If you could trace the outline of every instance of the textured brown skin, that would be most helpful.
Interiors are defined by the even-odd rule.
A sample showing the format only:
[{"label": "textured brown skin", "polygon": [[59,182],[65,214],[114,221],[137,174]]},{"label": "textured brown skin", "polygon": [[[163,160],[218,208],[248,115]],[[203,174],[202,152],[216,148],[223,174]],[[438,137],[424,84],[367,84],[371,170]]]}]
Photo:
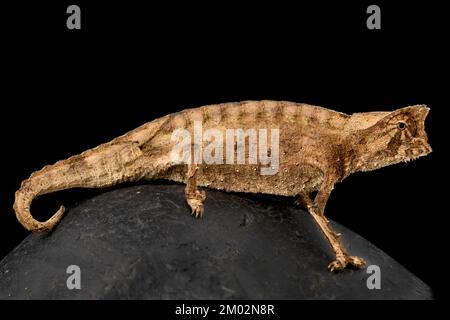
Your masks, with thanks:
[{"label": "textured brown skin", "polygon": [[[30,212],[31,203],[36,196],[71,188],[100,188],[140,180],[164,179],[186,183],[186,200],[195,216],[202,216],[206,192],[197,190],[199,186],[228,191],[259,193],[298,197],[296,202],[307,209],[323,232],[336,254],[336,260],[329,264],[330,271],[340,270],[349,265],[361,268],[365,263],[363,259],[349,255],[324,216],[325,205],[335,184],[355,172],[373,170],[426,155],[431,152],[423,124],[430,109],[423,105],[407,107],[390,112],[357,113],[350,115],[315,106],[282,101],[247,101],[238,103],[226,103],[185,110],[152,121],[124,135],[81,154],[58,162],[32,174],[29,179],[25,180],[17,192],[14,207],[18,220],[28,230],[35,232],[49,232],[60,220],[64,211],[64,206],[48,220],[43,222],[35,221]],[[214,128],[222,130],[240,128],[244,129],[280,128],[279,171],[274,175],[260,175],[259,165],[193,165],[176,165],[171,162],[169,154],[176,142],[171,142],[172,132],[178,128],[184,128],[192,132],[194,121],[202,121],[203,129]],[[313,200],[308,195],[314,191],[319,191]]]}]

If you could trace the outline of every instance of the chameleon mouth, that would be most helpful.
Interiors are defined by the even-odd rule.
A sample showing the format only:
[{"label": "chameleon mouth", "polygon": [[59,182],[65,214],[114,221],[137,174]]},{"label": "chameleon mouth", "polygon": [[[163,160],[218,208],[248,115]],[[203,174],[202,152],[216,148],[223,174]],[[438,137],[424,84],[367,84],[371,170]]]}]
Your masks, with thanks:
[{"label": "chameleon mouth", "polygon": [[407,150],[405,159],[403,159],[403,162],[410,162],[417,159],[418,158],[425,156],[432,152],[432,151],[431,147],[427,144],[420,147]]},{"label": "chameleon mouth", "polygon": [[416,156],[418,157],[409,157],[403,160],[403,162],[407,163],[415,160],[421,156]]}]

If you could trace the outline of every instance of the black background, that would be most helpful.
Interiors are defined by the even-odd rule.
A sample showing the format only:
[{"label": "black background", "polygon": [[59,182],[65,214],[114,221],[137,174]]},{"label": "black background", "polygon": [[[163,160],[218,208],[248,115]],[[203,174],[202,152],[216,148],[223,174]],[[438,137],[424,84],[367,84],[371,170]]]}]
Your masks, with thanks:
[{"label": "black background", "polygon": [[[426,104],[432,107],[426,125],[433,153],[419,160],[349,177],[335,188],[326,210],[327,215],[371,241],[431,286],[438,298],[443,296],[446,267],[443,261],[446,255],[445,197],[447,172],[444,168],[444,156],[447,102],[444,96],[448,87],[448,50],[444,44],[448,39],[444,8],[427,1],[415,3],[399,2],[395,5],[383,2],[335,3],[322,2],[290,4],[277,1],[264,4],[258,2],[236,3],[225,1],[212,4],[165,2],[164,6],[126,2],[74,1],[34,2],[3,6],[1,10],[2,58],[1,83],[1,155],[3,174],[0,190],[0,257],[4,256],[28,234],[15,219],[12,208],[14,193],[21,181],[44,166],[96,146],[160,116],[189,107],[225,102],[255,99],[290,100],[318,105],[344,112],[385,111],[413,104]],[[48,218],[62,203],[69,205],[103,191],[73,190],[38,198],[33,205],[33,212],[41,219]],[[81,8],[82,30],[66,30],[66,9],[69,4],[78,4]],[[366,7],[374,3],[381,7],[382,30],[366,29]]]}]

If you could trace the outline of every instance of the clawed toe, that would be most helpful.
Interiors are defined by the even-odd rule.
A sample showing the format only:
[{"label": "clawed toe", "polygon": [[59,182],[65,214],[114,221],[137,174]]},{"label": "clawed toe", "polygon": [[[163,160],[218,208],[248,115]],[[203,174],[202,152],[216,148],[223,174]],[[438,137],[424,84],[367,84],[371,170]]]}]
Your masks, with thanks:
[{"label": "clawed toe", "polygon": [[361,258],[354,256],[350,256],[346,259],[348,260],[348,264],[356,268],[361,268],[365,266],[366,264],[365,260]]},{"label": "clawed toe", "polygon": [[346,263],[345,260],[341,259],[337,259],[333,261],[328,265],[328,269],[331,271],[329,272],[336,272],[341,271],[346,267]]},{"label": "clawed toe", "polygon": [[191,214],[196,218],[202,218],[203,216],[204,210],[203,205],[196,205],[198,206],[194,206],[193,205]]},{"label": "clawed toe", "polygon": [[328,265],[328,269],[332,272],[342,271],[344,269],[348,266],[351,266],[356,268],[360,268],[364,267],[366,263],[364,259],[354,256],[348,256],[348,257],[336,259],[336,260],[332,262]]},{"label": "clawed toe", "polygon": [[188,203],[191,208],[191,213],[194,217],[199,218],[203,217],[204,210],[204,206],[203,204],[206,198],[206,194],[205,191],[199,191],[197,190],[193,195],[187,198]]}]

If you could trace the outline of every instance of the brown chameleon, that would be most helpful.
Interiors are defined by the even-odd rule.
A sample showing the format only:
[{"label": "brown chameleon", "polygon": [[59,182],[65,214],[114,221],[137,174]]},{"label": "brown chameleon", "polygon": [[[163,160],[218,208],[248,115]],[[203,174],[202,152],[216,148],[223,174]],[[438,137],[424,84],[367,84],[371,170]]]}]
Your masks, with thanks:
[{"label": "brown chameleon", "polygon": [[[228,191],[258,193],[296,197],[296,203],[304,206],[319,226],[335,253],[336,259],[328,265],[331,271],[342,270],[347,266],[362,267],[366,264],[363,259],[349,255],[336,233],[331,228],[323,212],[334,185],[355,172],[373,170],[389,165],[412,160],[431,152],[424,126],[429,109],[424,105],[410,106],[390,112],[374,112],[346,114],[315,106],[282,101],[247,101],[238,103],[227,103],[184,110],[149,122],[111,141],[77,155],[48,166],[34,173],[22,183],[15,196],[14,210],[19,221],[27,229],[34,232],[49,232],[60,220],[65,210],[62,206],[51,218],[44,222],[36,221],[30,213],[31,202],[38,196],[70,188],[96,188],[113,186],[121,183],[142,180],[165,179],[185,183],[185,195],[187,203],[196,217],[203,216],[203,204],[206,198],[205,192],[198,190],[199,186]],[[258,131],[266,134],[272,129],[279,129],[279,146],[271,145],[266,156],[277,147],[279,161],[276,173],[271,175],[261,175],[261,161],[242,163],[208,164],[195,162],[181,163],[173,160],[173,150],[180,142],[173,138],[174,131],[180,128],[192,132],[199,123],[204,131],[213,128],[225,137],[227,129],[239,128],[243,130],[266,128],[268,132]],[[207,146],[208,140],[187,141],[188,148],[195,151]],[[250,155],[251,143],[258,145],[253,139],[243,137],[249,144],[245,155]],[[236,140],[231,154],[237,155]],[[312,200],[310,194],[316,191],[316,195]],[[215,154],[220,158],[226,155]]]}]

